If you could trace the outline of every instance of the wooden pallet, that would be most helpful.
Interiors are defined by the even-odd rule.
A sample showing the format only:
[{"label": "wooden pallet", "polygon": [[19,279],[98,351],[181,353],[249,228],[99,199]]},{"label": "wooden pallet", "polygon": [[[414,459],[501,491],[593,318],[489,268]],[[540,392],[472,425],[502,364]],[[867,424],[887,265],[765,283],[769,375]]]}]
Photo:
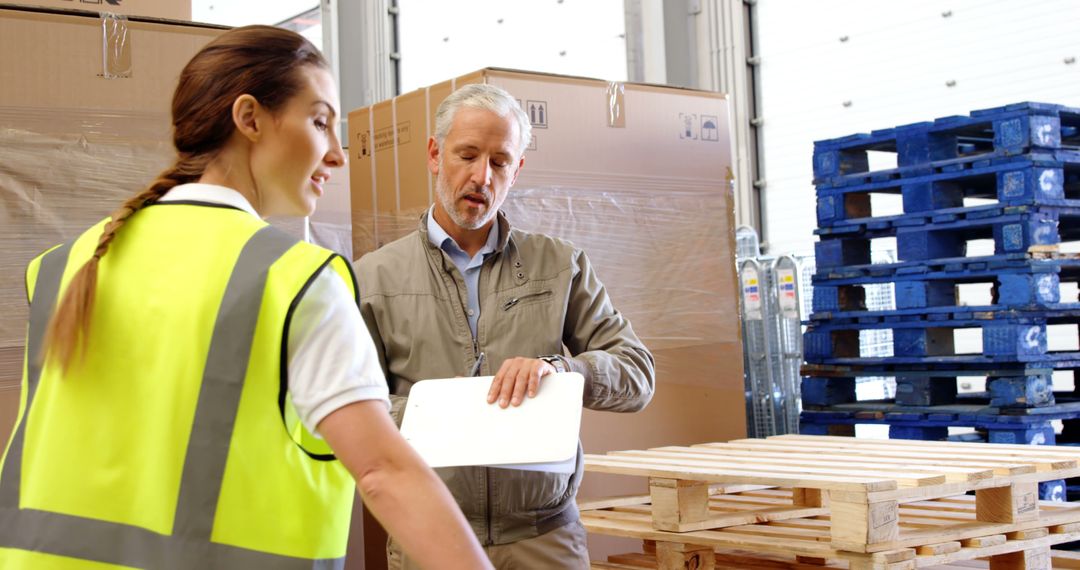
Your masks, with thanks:
[{"label": "wooden pallet", "polygon": [[[793,491],[789,489],[765,489],[714,495],[709,500],[710,511],[741,515],[752,522],[721,528],[678,533],[658,530],[652,526],[654,510],[648,503],[629,504],[628,498],[581,503],[581,520],[589,532],[657,541],[657,557],[664,561],[663,570],[681,569],[685,567],[708,568],[704,560],[709,552],[749,551],[765,560],[793,557],[796,566],[847,567],[853,570],[894,570],[936,567],[945,564],[987,557],[995,559],[992,569],[1046,569],[1050,546],[1080,539],[1080,505],[1048,502],[1038,502],[1039,520],[1016,524],[1000,524],[989,527],[977,519],[977,497],[965,495],[902,504],[898,510],[901,542],[913,545],[875,552],[852,552],[835,548],[830,539],[831,517],[827,515],[779,520],[753,522],[754,512],[792,503]],[[760,567],[785,568],[790,566],[764,566]]]},{"label": "wooden pallet", "polygon": [[[1059,509],[1039,508],[1037,482],[1080,476],[1080,450],[1057,447],[890,440],[863,440],[823,436],[780,436],[763,440],[752,439],[687,447],[669,447],[586,456],[586,471],[650,477],[649,513],[644,520],[635,521],[634,532],[690,532],[731,528],[750,524],[829,517],[831,523],[814,538],[835,552],[874,553],[1080,522],[1080,507]],[[900,524],[901,506],[960,495],[973,490],[973,517],[967,516],[951,525],[919,530]],[[737,485],[766,485],[791,488],[787,498],[736,510],[712,508],[708,484]],[[719,541],[709,546],[740,546]]]},{"label": "wooden pallet", "polygon": [[[843,561],[827,561],[823,564],[813,564],[802,562],[791,556],[759,554],[747,551],[731,550],[714,551],[714,570],[846,570],[849,566]],[[595,570],[651,570],[659,568],[655,546],[647,543],[645,552],[611,555],[606,562],[593,562],[590,567]],[[1057,570],[1071,570],[1080,569],[1080,554],[1074,552],[1050,550],[1050,568]],[[964,560],[927,567],[926,570],[990,570],[991,560]]]}]

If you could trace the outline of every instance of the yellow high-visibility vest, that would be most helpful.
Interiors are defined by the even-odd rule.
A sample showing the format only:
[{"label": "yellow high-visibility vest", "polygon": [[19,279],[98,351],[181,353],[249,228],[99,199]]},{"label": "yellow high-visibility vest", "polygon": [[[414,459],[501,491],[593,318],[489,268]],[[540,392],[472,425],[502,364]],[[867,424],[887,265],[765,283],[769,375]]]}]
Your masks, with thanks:
[{"label": "yellow high-visibility vest", "polygon": [[73,274],[92,254],[105,222],[34,260],[26,272],[31,311],[18,420],[0,469],[0,568],[184,568],[342,568],[355,484],[325,444],[304,429],[289,398],[286,355],[290,316],[310,283],[327,265],[357,294],[350,263],[329,251],[297,240],[238,209],[190,202],[154,204],[138,212],[120,230],[100,263],[94,310],[83,360],[64,375],[51,360],[40,365],[44,327]]}]

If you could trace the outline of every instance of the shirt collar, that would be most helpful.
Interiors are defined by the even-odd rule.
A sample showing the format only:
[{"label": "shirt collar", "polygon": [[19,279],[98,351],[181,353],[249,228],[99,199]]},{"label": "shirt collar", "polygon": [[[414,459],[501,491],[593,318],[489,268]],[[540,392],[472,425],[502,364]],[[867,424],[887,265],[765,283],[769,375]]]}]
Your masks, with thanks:
[{"label": "shirt collar", "polygon": [[[431,244],[444,250],[448,247],[452,247],[458,251],[465,253],[456,242],[439,224],[434,217],[434,204],[429,209],[427,217],[427,227],[428,239]],[[498,225],[497,221],[490,227],[487,239],[483,247],[478,251],[477,255],[486,255],[496,251],[498,244]]]},{"label": "shirt collar", "polygon": [[242,210],[256,217],[262,218],[244,196],[235,190],[227,187],[217,185],[200,183],[189,183],[179,185],[171,189],[158,202],[193,201],[212,203],[229,206]]}]

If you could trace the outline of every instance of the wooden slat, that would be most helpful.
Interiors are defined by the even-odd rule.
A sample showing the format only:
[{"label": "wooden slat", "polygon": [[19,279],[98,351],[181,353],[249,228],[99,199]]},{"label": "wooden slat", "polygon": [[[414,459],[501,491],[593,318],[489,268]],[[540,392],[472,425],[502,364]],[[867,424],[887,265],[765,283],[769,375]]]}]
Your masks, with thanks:
[{"label": "wooden slat", "polygon": [[[597,499],[584,499],[578,498],[578,511],[589,511],[595,508],[605,508],[613,506],[618,506],[646,504],[652,499],[648,494],[625,494],[625,496],[615,497],[605,497]],[[707,490],[711,497],[720,494],[732,493],[731,497],[738,497],[736,493],[742,493],[759,491],[776,488],[763,485],[710,485]],[[792,495],[788,492],[788,497]]]},{"label": "wooden slat", "polygon": [[1076,532],[1080,532],[1080,522],[1077,522],[1051,526],[1049,529],[1051,533],[1058,534],[1072,533]]},{"label": "wooden slat", "polygon": [[609,556],[607,562],[619,564],[627,567],[644,568],[656,568],[655,553],[655,547],[652,553],[627,553]]},{"label": "wooden slat", "polygon": [[677,523],[676,528],[672,529],[676,532],[684,532],[698,530],[714,529],[762,523],[792,519],[813,517],[824,515],[829,512],[827,508],[780,507],[768,509],[752,510],[739,513],[730,513],[722,515],[715,515],[699,521]]},{"label": "wooden slat", "polygon": [[586,469],[593,472],[697,480],[711,482],[745,484],[763,484],[779,486],[790,486],[845,490],[862,493],[869,491],[885,491],[897,489],[896,481],[861,477],[833,477],[810,474],[801,475],[797,477],[778,475],[770,471],[741,471],[644,463],[595,455],[585,455]]},{"label": "wooden slat", "polygon": [[1080,552],[1064,551],[1052,551],[1052,567],[1056,569],[1080,569]]},{"label": "wooden slat", "polygon": [[1050,533],[1049,529],[1045,528],[1037,528],[1031,529],[1010,532],[1006,534],[1007,540],[1025,540],[1037,538],[1042,538],[1048,536]]},{"label": "wooden slat", "polygon": [[[832,446],[827,448],[767,440],[738,440],[768,442],[763,445],[743,444],[736,442],[721,444],[701,444],[686,448],[674,447],[653,448],[653,450],[684,450],[688,452],[726,456],[802,456],[822,458],[822,450],[837,458],[853,457],[876,461],[882,464],[945,465],[964,468],[983,469],[991,469],[998,475],[1008,476],[1036,472],[1036,463],[1017,461],[1010,462],[1013,458],[1008,455],[990,455],[985,458],[960,456],[954,451],[929,452],[899,448],[889,449],[871,449],[863,447],[850,449]],[[1052,468],[1048,464],[1046,469]]]},{"label": "wooden slat", "polygon": [[[737,449],[753,452],[766,452],[787,451],[794,447],[802,453],[813,452],[823,455],[846,455],[883,452],[897,458],[914,455],[919,458],[928,459],[954,460],[961,457],[968,462],[999,462],[1003,465],[1029,465],[1039,472],[1066,471],[1077,468],[1078,462],[1073,456],[1058,456],[1052,452],[1035,455],[1002,449],[953,450],[934,448],[922,448],[915,446],[894,446],[887,443],[900,440],[888,440],[884,443],[867,444],[845,447],[835,443],[824,444],[766,440],[742,440],[722,444],[718,443],[702,444],[695,446],[707,449]],[[990,447],[998,444],[974,444]]]},{"label": "wooden slat", "polygon": [[[896,500],[902,503],[909,503],[918,501],[952,496],[978,490],[1002,487],[1018,483],[1033,483],[1039,479],[1026,479],[1027,475],[1016,478],[996,478],[964,483],[948,483],[938,486],[911,488],[903,488],[890,491],[878,492],[872,492],[865,495],[865,501],[876,502],[890,500]],[[1080,477],[1080,470],[1075,474]]]},{"label": "wooden slat", "polygon": [[916,548],[916,552],[920,555],[940,555],[958,552],[961,548],[960,542],[956,541],[951,541],[949,542],[938,543],[920,546]]},{"label": "wooden slat", "polygon": [[[767,472],[776,478],[787,477],[791,480],[808,475],[830,479],[860,476],[882,481],[895,480],[898,486],[907,487],[929,486],[946,483],[945,475],[887,471],[883,470],[859,473],[850,473],[841,468],[821,468],[804,466],[796,463],[787,465],[763,464],[740,465],[713,460],[672,457],[652,455],[648,452],[612,452],[604,456],[608,461],[622,461],[635,464],[676,468],[689,468],[707,470],[714,470],[718,473]],[[588,466],[589,460],[587,456],[586,461]]]},{"label": "wooden slat", "polygon": [[971,538],[962,540],[961,543],[965,548],[984,548],[1004,544],[1007,540],[1005,534],[1001,534],[997,535],[989,535]]},{"label": "wooden slat", "polygon": [[625,495],[623,496],[618,496],[594,499],[577,499],[577,505],[579,510],[596,510],[624,506],[632,506],[645,504],[649,504],[651,500],[650,495]]},{"label": "wooden slat", "polygon": [[[847,457],[823,457],[819,455],[773,454],[764,453],[758,454],[748,453],[744,454],[695,452],[692,448],[661,448],[657,449],[609,452],[608,456],[644,457],[670,459],[681,464],[685,461],[702,461],[717,465],[730,466],[745,464],[764,466],[821,468],[840,474],[855,474],[886,477],[892,476],[917,477],[928,475],[942,475],[949,481],[971,481],[990,478],[994,475],[993,469],[979,469],[946,465],[935,465],[907,463],[900,460],[892,461],[869,461]],[[891,469],[886,469],[889,465],[902,466]]]},{"label": "wooden slat", "polygon": [[746,449],[765,450],[773,446],[784,447],[797,446],[806,451],[847,450],[890,451],[898,453],[909,453],[914,452],[928,456],[949,456],[971,460],[980,460],[987,457],[1011,458],[1013,462],[1060,463],[1059,468],[1067,469],[1080,460],[1076,451],[1064,451],[1053,446],[1018,446],[1007,444],[944,442],[913,440],[861,440],[857,438],[828,436],[799,436],[812,439],[806,440],[794,440],[788,436],[778,436],[773,438],[735,440],[724,443],[702,443],[693,447]]},{"label": "wooden slat", "polygon": [[[882,444],[913,448],[949,450],[960,453],[971,452],[977,453],[990,447],[1000,452],[1007,451],[1015,454],[1019,457],[1025,456],[1036,457],[1052,457],[1080,461],[1080,450],[1074,448],[1017,444],[995,444],[960,442],[909,440],[877,440],[830,436],[798,435],[787,435],[773,436],[763,441],[783,440],[803,444],[833,444],[843,447],[865,447],[874,448]],[[753,440],[734,440],[742,442]]]}]

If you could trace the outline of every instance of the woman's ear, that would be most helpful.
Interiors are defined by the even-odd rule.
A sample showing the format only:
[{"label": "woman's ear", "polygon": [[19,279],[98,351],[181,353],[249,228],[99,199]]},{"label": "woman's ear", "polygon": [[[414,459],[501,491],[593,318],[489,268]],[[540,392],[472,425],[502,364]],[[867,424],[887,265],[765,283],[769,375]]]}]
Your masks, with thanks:
[{"label": "woman's ear", "polygon": [[258,116],[261,110],[261,107],[256,99],[252,96],[248,94],[243,94],[234,101],[232,108],[232,118],[238,132],[243,136],[253,142],[257,141],[261,136],[260,126],[258,122]]}]

